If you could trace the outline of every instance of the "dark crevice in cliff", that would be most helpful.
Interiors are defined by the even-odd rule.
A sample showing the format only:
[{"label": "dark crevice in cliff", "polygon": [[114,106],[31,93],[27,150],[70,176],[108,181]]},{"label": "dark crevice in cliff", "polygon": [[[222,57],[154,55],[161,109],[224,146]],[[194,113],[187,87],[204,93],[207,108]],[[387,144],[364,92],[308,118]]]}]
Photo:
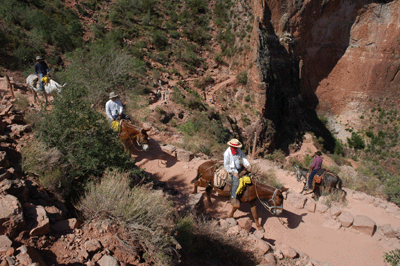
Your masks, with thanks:
[{"label": "dark crevice in cliff", "polygon": [[305,131],[312,131],[317,137],[321,136],[325,141],[325,149],[332,151],[335,143],[334,139],[329,131],[318,118],[315,110],[307,108],[307,107],[301,96],[299,72],[299,58],[288,52],[281,44],[276,34],[272,31],[272,27],[264,27],[261,24],[259,33],[260,39],[260,43],[258,59],[258,64],[261,71],[261,79],[266,85],[266,89],[267,99],[265,107],[264,117],[273,122],[276,132],[274,139],[274,148],[287,151],[290,144],[301,138]]}]

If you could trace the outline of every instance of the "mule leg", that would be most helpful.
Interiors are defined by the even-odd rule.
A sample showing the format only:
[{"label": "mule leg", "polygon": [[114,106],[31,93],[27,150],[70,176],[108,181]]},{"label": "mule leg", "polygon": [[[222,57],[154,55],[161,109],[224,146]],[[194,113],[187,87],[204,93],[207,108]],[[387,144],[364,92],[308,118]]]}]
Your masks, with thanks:
[{"label": "mule leg", "polygon": [[229,218],[232,218],[237,209],[240,207],[240,201],[238,199],[232,198],[231,197],[232,210],[229,216]]},{"label": "mule leg", "polygon": [[199,181],[195,181],[194,184],[194,189],[192,193],[193,194],[197,194],[198,193],[197,190],[198,185],[199,187],[200,182]]},{"label": "mule leg", "polygon": [[206,194],[208,202],[209,204],[213,203],[211,201],[210,193],[211,194],[212,187],[210,186],[209,185],[206,189]]},{"label": "mule leg", "polygon": [[253,217],[257,230],[264,230],[263,228],[258,221],[258,218],[256,206],[256,202],[252,203],[250,203],[251,207],[251,212],[253,216]]}]

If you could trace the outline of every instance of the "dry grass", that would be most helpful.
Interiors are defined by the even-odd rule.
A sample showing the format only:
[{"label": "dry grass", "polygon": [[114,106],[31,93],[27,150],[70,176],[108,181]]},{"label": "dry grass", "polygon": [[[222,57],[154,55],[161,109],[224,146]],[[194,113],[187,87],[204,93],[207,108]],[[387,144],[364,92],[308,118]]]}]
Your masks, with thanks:
[{"label": "dry grass", "polygon": [[174,226],[174,210],[171,201],[166,197],[162,191],[153,190],[149,185],[130,187],[131,182],[128,174],[122,173],[115,171],[106,171],[100,182],[93,182],[88,185],[86,193],[76,207],[82,214],[85,219],[111,219],[122,225],[126,231],[125,236],[132,241],[138,241],[145,250],[149,257],[153,259],[156,265],[169,265],[172,259],[173,249],[174,242],[169,233]]}]

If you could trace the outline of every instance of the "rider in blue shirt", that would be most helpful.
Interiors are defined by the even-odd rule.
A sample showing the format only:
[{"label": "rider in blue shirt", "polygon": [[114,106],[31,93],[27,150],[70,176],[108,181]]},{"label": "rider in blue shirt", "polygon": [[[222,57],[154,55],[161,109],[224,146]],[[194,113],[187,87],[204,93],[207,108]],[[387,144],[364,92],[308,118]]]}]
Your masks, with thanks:
[{"label": "rider in blue shirt", "polygon": [[48,66],[41,56],[37,56],[36,59],[37,61],[35,65],[34,66],[35,73],[37,76],[39,80],[40,88],[40,90],[44,90],[44,88],[42,78],[47,75],[49,75],[49,68]]}]

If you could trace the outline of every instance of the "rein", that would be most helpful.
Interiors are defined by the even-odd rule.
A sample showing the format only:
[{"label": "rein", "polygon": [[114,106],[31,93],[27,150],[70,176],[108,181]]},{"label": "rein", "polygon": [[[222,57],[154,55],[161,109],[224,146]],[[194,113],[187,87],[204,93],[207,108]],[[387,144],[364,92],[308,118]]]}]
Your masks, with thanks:
[{"label": "rein", "polygon": [[[198,179],[200,179],[203,174],[210,169],[214,167],[217,167],[215,166],[219,163],[218,162],[209,167],[199,175]],[[207,181],[205,182],[211,186],[211,183],[210,182],[213,177],[212,175],[211,178]]]},{"label": "rein", "polygon": [[[255,190],[256,190],[257,197],[264,208],[268,210],[273,216],[277,216],[270,210],[275,209],[282,209],[283,211],[283,205],[279,206],[276,206],[275,202],[273,198],[275,197],[276,193],[279,189],[275,189],[275,190],[271,199],[268,200],[268,202],[271,201],[275,205],[273,206],[268,206],[268,204],[264,203],[260,198],[258,194],[257,189],[256,182],[254,182],[255,186]],[[286,228],[288,228],[286,224],[284,223],[280,217],[277,217],[280,223]]]}]

